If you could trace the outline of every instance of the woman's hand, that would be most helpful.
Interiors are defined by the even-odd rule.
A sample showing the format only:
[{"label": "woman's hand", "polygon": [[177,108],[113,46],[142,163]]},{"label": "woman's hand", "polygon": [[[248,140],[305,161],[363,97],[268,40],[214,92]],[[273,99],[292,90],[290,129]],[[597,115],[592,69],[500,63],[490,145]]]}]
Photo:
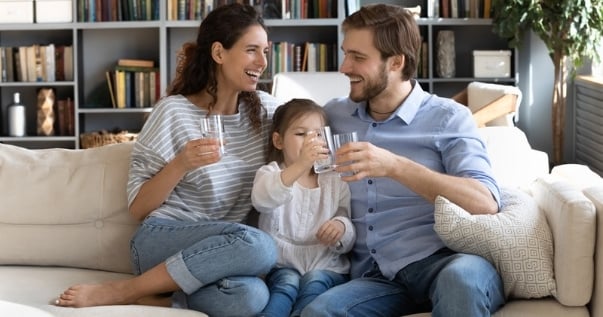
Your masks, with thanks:
[{"label": "woman's hand", "polygon": [[204,166],[218,162],[221,158],[219,141],[216,139],[205,138],[205,139],[190,140],[178,154],[175,159],[176,159],[179,166],[186,172],[190,171],[199,167]]}]

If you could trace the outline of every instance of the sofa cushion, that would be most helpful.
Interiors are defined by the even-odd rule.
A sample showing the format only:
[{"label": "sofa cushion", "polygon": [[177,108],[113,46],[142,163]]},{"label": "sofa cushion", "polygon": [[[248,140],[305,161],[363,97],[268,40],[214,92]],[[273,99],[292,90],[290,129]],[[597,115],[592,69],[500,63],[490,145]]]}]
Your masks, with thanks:
[{"label": "sofa cushion", "polygon": [[493,173],[499,185],[505,187],[518,187],[523,189],[528,188],[531,183],[539,177],[549,174],[549,162],[548,155],[544,152],[532,149],[524,132],[516,127],[485,127],[479,129],[481,135],[486,145],[491,162]]},{"label": "sofa cushion", "polygon": [[577,188],[563,179],[554,175],[548,175],[535,181],[531,187],[532,194],[540,206],[544,210],[555,241],[554,247],[555,253],[554,265],[557,287],[557,298],[561,304],[571,306],[577,306],[584,305],[590,301],[593,288],[594,274],[594,253],[596,233],[596,213],[594,204]]},{"label": "sofa cushion", "polygon": [[553,267],[553,244],[552,235],[544,215],[533,198],[518,189],[504,188],[501,191],[501,201],[503,205],[500,212],[494,215],[472,215],[463,209],[442,196],[437,196],[435,204],[435,223],[434,228],[448,247],[456,251],[479,255],[491,262],[500,274],[503,280],[505,296],[516,298],[540,298],[556,294]]},{"label": "sofa cushion", "polygon": [[[99,283],[111,280],[131,278],[132,274],[127,274],[84,269],[57,267],[9,266],[0,266],[0,316],[7,317],[35,317],[39,315],[30,315],[24,313],[33,310],[37,311],[40,315],[46,313],[48,317],[177,317],[208,317],[203,313],[186,309],[136,305],[115,305],[79,308],[56,307],[53,303],[57,296],[70,286],[83,283]],[[22,311],[12,315],[5,312],[2,301],[21,306]]]},{"label": "sofa cushion", "polygon": [[129,240],[137,226],[127,209],[126,187],[132,143],[121,143],[83,150],[55,149],[31,150],[15,146],[0,144],[0,231],[2,235],[0,242],[0,264],[45,265],[77,267],[127,273],[131,272],[129,256]]}]

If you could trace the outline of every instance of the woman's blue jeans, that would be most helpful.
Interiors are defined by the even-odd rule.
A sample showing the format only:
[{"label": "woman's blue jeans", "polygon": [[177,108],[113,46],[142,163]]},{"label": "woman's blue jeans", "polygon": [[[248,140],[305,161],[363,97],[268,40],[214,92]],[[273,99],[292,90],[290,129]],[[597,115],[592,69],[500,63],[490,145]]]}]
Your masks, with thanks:
[{"label": "woman's blue jeans", "polygon": [[395,317],[431,311],[433,317],[475,317],[490,316],[505,303],[502,281],[495,269],[490,263],[481,257],[474,255],[455,253],[447,249],[443,249],[428,257],[411,264],[399,271],[393,280],[389,280],[381,275],[377,267],[362,277],[331,289],[319,296],[302,311],[302,317],[334,316],[382,316]]},{"label": "woman's blue jeans", "polygon": [[[253,316],[262,310],[268,301],[269,293],[265,283],[256,276],[268,273],[276,261],[276,249],[272,238],[261,230],[241,224],[226,222],[186,222],[150,217],[143,222],[131,241],[132,264],[135,274],[140,274],[165,261],[169,274],[184,293],[187,307],[214,316]],[[173,298],[181,298],[183,294],[177,292]]]},{"label": "woman's blue jeans", "polygon": [[349,280],[348,275],[341,274],[326,270],[318,270],[310,271],[301,276],[296,269],[286,268],[275,268],[269,274],[266,279],[270,293],[270,300],[262,312],[257,316],[266,317],[284,317],[288,316],[295,317],[300,316],[302,310],[306,306],[315,298],[329,289],[337,285],[344,283]]}]

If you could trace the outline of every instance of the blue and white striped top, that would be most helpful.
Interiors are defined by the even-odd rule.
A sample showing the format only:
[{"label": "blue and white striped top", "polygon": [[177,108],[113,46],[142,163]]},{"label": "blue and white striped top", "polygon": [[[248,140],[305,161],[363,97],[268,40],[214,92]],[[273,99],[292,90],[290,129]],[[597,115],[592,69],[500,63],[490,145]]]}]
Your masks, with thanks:
[{"label": "blue and white striped top", "polygon": [[[239,113],[231,115],[223,115],[223,121],[226,137],[226,153],[219,162],[193,170],[187,173],[160,207],[152,212],[150,216],[187,221],[211,221],[220,220],[238,222],[243,222],[252,208],[250,195],[256,170],[266,163],[264,154],[274,111],[279,104],[277,100],[266,92],[257,91],[264,107],[262,113],[263,121],[261,134],[257,134],[248,119],[248,109],[244,103],[239,104]],[[207,111],[192,104],[182,95],[164,97],[155,106],[138,137],[133,149],[130,166],[128,186],[128,204],[132,203],[142,185],[160,171],[191,140],[201,138],[200,119],[206,115]]]}]

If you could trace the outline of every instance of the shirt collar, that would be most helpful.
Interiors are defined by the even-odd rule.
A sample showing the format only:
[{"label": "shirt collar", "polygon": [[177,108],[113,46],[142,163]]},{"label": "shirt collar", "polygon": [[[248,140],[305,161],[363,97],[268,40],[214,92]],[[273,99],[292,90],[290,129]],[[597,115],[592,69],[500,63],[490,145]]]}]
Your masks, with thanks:
[{"label": "shirt collar", "polygon": [[[415,79],[410,79],[413,87],[409,95],[392,115],[384,121],[389,121],[395,117],[399,118],[407,124],[410,124],[416,115],[425,97],[425,93],[420,85]],[[356,103],[356,107],[351,107],[351,115],[356,116],[363,120],[374,121],[374,119],[367,114],[367,102],[365,101]]]}]

